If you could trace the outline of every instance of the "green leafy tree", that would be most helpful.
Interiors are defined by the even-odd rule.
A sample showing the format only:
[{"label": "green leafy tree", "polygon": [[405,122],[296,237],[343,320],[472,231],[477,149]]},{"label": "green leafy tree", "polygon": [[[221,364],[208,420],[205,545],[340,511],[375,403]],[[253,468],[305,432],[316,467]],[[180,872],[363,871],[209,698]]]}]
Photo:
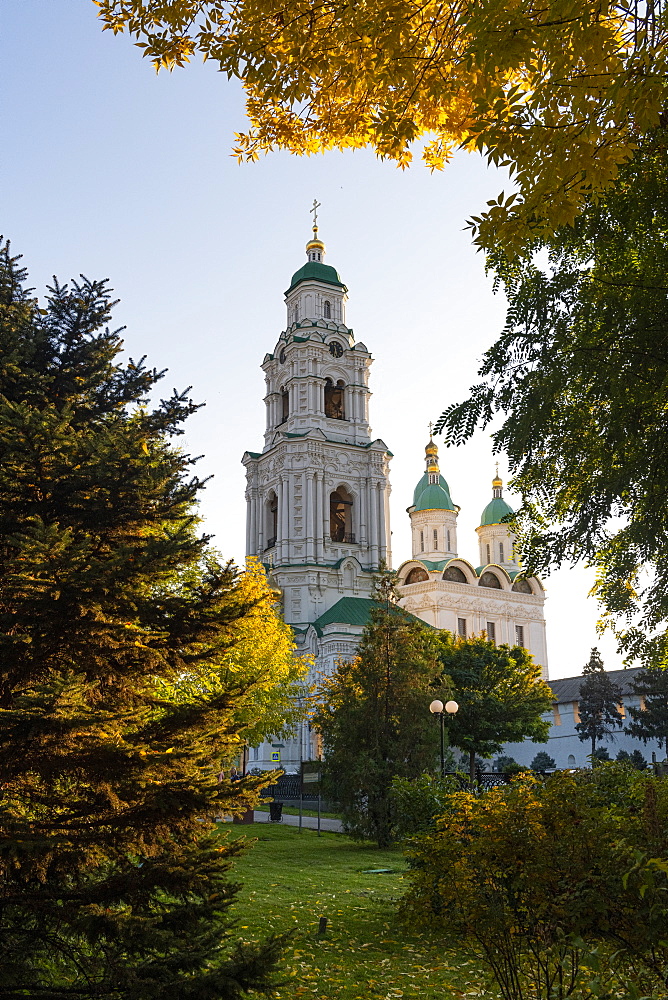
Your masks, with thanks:
[{"label": "green leafy tree", "polygon": [[340,805],[346,829],[353,837],[373,839],[382,847],[392,840],[393,819],[390,795],[393,777],[414,778],[433,768],[438,755],[439,735],[428,707],[431,700],[440,693],[448,693],[447,685],[440,683],[434,632],[398,606],[391,573],[380,578],[375,595],[375,603],[359,644],[357,656],[350,662],[340,662],[332,675],[324,680],[318,692],[318,706],[312,721],[322,736],[325,775],[330,794]]},{"label": "green leafy tree", "polygon": [[[583,680],[580,686],[578,708],[580,719],[575,728],[581,741],[591,741],[591,756],[596,756],[596,743],[601,740],[614,740],[614,730],[622,726],[622,720],[618,708],[622,698],[622,692],[620,686],[614,683],[606,672],[598,650],[593,648],[588,662],[583,669]],[[610,759],[608,755],[597,759]]]},{"label": "green leafy tree", "polygon": [[644,708],[626,707],[631,720],[625,728],[629,734],[640,739],[645,743],[656,739],[661,746],[668,751],[668,671],[664,669],[647,669],[641,671],[632,679],[630,687],[633,694],[644,699]]},{"label": "green leafy tree", "polygon": [[414,778],[395,777],[392,782],[390,793],[390,801],[393,820],[393,834],[398,841],[436,827],[436,818],[447,808],[449,795],[458,789],[457,779],[452,775],[444,776],[424,773]]},{"label": "green leafy tree", "polygon": [[592,762],[598,763],[602,763],[609,762],[611,759],[609,751],[606,747],[598,747],[591,753]]},{"label": "green leafy tree", "polygon": [[451,679],[455,699],[459,705],[459,711],[449,718],[447,724],[450,743],[469,754],[470,781],[475,782],[475,756],[488,757],[500,751],[505,743],[521,741],[528,738],[536,742],[545,742],[549,732],[549,722],[542,717],[552,706],[552,692],[540,676],[540,669],[524,647],[498,646],[482,637],[464,639],[443,631],[438,635],[440,661],[444,674]]},{"label": "green leafy tree", "polygon": [[433,0],[417,4],[406,0],[368,0],[363,4],[284,1],[279,9],[269,0],[96,0],[105,29],[129,32],[156,68],[182,66],[196,55],[213,61],[226,76],[239,78],[246,92],[250,131],[239,141],[238,156],[251,158],[276,147],[300,154],[366,146],[406,167],[418,148],[430,169],[443,167],[458,147],[485,154],[491,164],[511,167],[513,192],[500,195],[474,224],[483,245],[515,248],[544,224],[570,224],[584,196],[614,182],[617,167],[628,155],[639,134],[655,125],[664,109],[667,50],[665,8],[661,2],[640,5],[618,0],[603,7],[595,0],[526,0],[511,7],[491,0]]},{"label": "green leafy tree", "polygon": [[238,750],[244,725],[234,715],[252,683],[246,678],[176,703],[164,695],[164,685],[225,656],[253,605],[232,566],[220,564],[196,532],[196,497],[203,484],[193,472],[193,459],[169,441],[196,407],[185,394],[175,393],[151,408],[147,402],[162,374],[140,363],[120,361],[121,339],[106,327],[113,304],[105,282],[54,283],[43,309],[25,287],[25,273],[4,242],[0,249],[0,664],[0,940],[3,996],[87,1000],[185,1000],[203,996],[236,999],[250,991],[269,992],[280,942],[233,947],[228,910],[239,887],[229,881],[229,866],[239,848],[216,835],[213,819],[220,812],[241,812],[255,801],[263,779],[216,783],[216,761]]},{"label": "green leafy tree", "polygon": [[460,444],[477,429],[495,421],[494,448],[507,452],[515,489],[524,500],[516,524],[523,567],[528,575],[548,572],[551,568],[583,559],[597,569],[597,591],[608,623],[618,628],[624,650],[658,665],[668,661],[668,563],[664,557],[665,527],[668,520],[668,464],[665,460],[664,398],[668,367],[668,129],[660,127],[640,140],[632,160],[621,169],[618,183],[601,198],[592,198],[574,223],[531,245],[538,255],[522,262],[497,255],[489,259],[503,280],[509,304],[504,332],[483,358],[480,381],[463,403],[448,406],[438,422],[450,444]]},{"label": "green leafy tree", "polygon": [[531,770],[541,773],[544,773],[555,768],[555,759],[550,756],[546,751],[539,751],[533,759],[530,765]]}]

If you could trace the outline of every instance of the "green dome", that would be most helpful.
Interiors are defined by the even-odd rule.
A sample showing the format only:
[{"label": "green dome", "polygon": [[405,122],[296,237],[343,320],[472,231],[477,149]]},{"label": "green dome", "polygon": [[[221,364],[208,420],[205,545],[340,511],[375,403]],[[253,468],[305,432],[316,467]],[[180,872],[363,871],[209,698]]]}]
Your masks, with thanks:
[{"label": "green dome", "polygon": [[481,516],[480,526],[490,525],[500,523],[508,515],[512,515],[514,512],[507,502],[501,497],[495,497],[486,506]]},{"label": "green dome", "polygon": [[286,293],[287,295],[299,282],[310,279],[319,281],[345,288],[341,281],[338,273],[334,267],[315,261],[308,261],[297,271],[292,276],[290,287]]},{"label": "green dome", "polygon": [[439,484],[434,483],[430,484],[428,482],[428,476],[425,476],[427,483],[420,491],[416,490],[416,497],[414,505],[416,511],[436,509],[455,510],[454,505],[451,499],[447,483],[439,475]]},{"label": "green dome", "polygon": [[[425,472],[415,488],[413,498],[413,506],[417,507],[423,492],[430,486],[429,479],[429,474]],[[444,509],[456,509],[450,498],[449,487],[443,476],[439,475],[439,479],[438,484],[432,484],[444,492],[447,498],[447,502]],[[428,507],[421,505],[419,509],[431,509],[432,505]],[[444,506],[440,503],[434,506],[438,509]]]}]

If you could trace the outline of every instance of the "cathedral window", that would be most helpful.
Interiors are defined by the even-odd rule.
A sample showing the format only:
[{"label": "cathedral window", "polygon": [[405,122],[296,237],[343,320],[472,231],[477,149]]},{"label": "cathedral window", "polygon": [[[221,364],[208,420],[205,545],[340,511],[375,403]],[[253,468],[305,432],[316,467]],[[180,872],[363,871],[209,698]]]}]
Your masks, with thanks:
[{"label": "cathedral window", "polygon": [[352,517],[353,501],[351,495],[342,487],[341,487],[330,495],[330,539],[334,542],[355,543],[355,537],[352,531]]},{"label": "cathedral window", "polygon": [[488,640],[493,643],[496,643],[496,638],[495,623],[488,621],[486,624],[486,631]]},{"label": "cathedral window", "polygon": [[499,550],[500,558],[499,560],[502,564],[504,561],[504,547],[503,542],[499,542]]},{"label": "cathedral window", "polygon": [[527,580],[521,579],[515,581],[512,586],[512,590],[519,593],[528,594],[532,594],[533,592],[531,586]]},{"label": "cathedral window", "polygon": [[289,391],[286,389],[281,389],[281,418],[280,423],[284,422],[288,419],[289,413]]},{"label": "cathedral window", "polygon": [[438,485],[439,483],[439,473],[428,473],[428,481],[431,486],[433,484]]},{"label": "cathedral window", "polygon": [[433,533],[433,544],[434,550],[438,550],[438,530],[434,528]]},{"label": "cathedral window", "polygon": [[488,543],[486,546],[486,563],[489,565],[491,561],[491,555],[490,546]]},{"label": "cathedral window", "polygon": [[523,647],[525,646],[524,635],[524,626],[520,625],[515,625],[515,635],[516,645]]},{"label": "cathedral window", "polygon": [[447,530],[447,550],[451,552],[451,535],[450,530]]},{"label": "cathedral window", "polygon": [[414,567],[409,573],[406,578],[405,583],[408,585],[420,582],[428,581],[428,574],[422,567]]},{"label": "cathedral window", "polygon": [[266,506],[267,508],[267,540],[265,549],[270,549],[276,544],[278,519],[278,500],[276,494],[272,491],[269,495]]},{"label": "cathedral window", "polygon": [[325,299],[323,310],[325,319],[331,319],[331,305],[329,301]]},{"label": "cathedral window", "polygon": [[345,419],[344,402],[344,384],[340,379],[335,386],[331,379],[327,379],[325,385],[324,396],[325,412],[325,416],[330,418],[343,420]]},{"label": "cathedral window", "polygon": [[420,530],[420,552],[424,552],[425,548],[424,541],[424,531]]},{"label": "cathedral window", "polygon": [[449,566],[443,571],[442,579],[447,581],[467,584],[468,581],[463,571],[458,566]]},{"label": "cathedral window", "polygon": [[462,638],[467,638],[467,622],[465,618],[457,618],[457,626],[458,636]]},{"label": "cathedral window", "polygon": [[482,574],[479,582],[479,586],[497,589],[502,589],[499,579],[495,573],[490,572],[486,572]]}]

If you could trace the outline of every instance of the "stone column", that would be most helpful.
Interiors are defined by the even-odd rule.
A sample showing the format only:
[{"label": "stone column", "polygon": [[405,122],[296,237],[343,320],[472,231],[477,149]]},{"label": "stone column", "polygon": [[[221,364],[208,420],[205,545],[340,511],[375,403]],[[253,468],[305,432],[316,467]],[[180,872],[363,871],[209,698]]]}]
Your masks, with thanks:
[{"label": "stone column", "polygon": [[314,491],[314,474],[308,470],[305,474],[304,500],[305,508],[306,562],[313,562],[315,557],[314,534],[314,506],[315,502]]},{"label": "stone column", "polygon": [[385,490],[382,484],[378,484],[379,528],[379,560],[387,560],[388,550],[387,530],[386,525],[385,494]]},{"label": "stone column", "polygon": [[315,556],[316,562],[321,562],[323,558],[322,519],[322,473],[316,472],[314,475],[314,538]]},{"label": "stone column", "polygon": [[282,538],[281,557],[283,562],[290,562],[290,524],[289,520],[290,504],[290,488],[289,479],[287,476],[282,482],[282,492],[283,498],[281,519],[282,521]]},{"label": "stone column", "polygon": [[378,519],[378,499],[376,485],[370,480],[369,498],[370,516],[370,547],[371,567],[377,570],[379,559],[379,542]]}]

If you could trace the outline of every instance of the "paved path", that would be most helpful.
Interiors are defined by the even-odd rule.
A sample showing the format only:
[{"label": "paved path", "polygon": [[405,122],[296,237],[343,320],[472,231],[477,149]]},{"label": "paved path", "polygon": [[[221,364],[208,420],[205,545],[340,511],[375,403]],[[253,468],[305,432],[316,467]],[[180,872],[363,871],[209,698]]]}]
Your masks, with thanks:
[{"label": "paved path", "polygon": [[[343,828],[341,820],[321,817],[321,827],[322,831],[341,832]],[[317,817],[307,816],[302,816],[302,826],[311,829],[317,829],[318,822]],[[282,822],[284,825],[295,826],[299,825],[299,815],[288,815],[284,813],[282,817]],[[269,822],[269,813],[261,811],[254,811],[254,823]]]}]

